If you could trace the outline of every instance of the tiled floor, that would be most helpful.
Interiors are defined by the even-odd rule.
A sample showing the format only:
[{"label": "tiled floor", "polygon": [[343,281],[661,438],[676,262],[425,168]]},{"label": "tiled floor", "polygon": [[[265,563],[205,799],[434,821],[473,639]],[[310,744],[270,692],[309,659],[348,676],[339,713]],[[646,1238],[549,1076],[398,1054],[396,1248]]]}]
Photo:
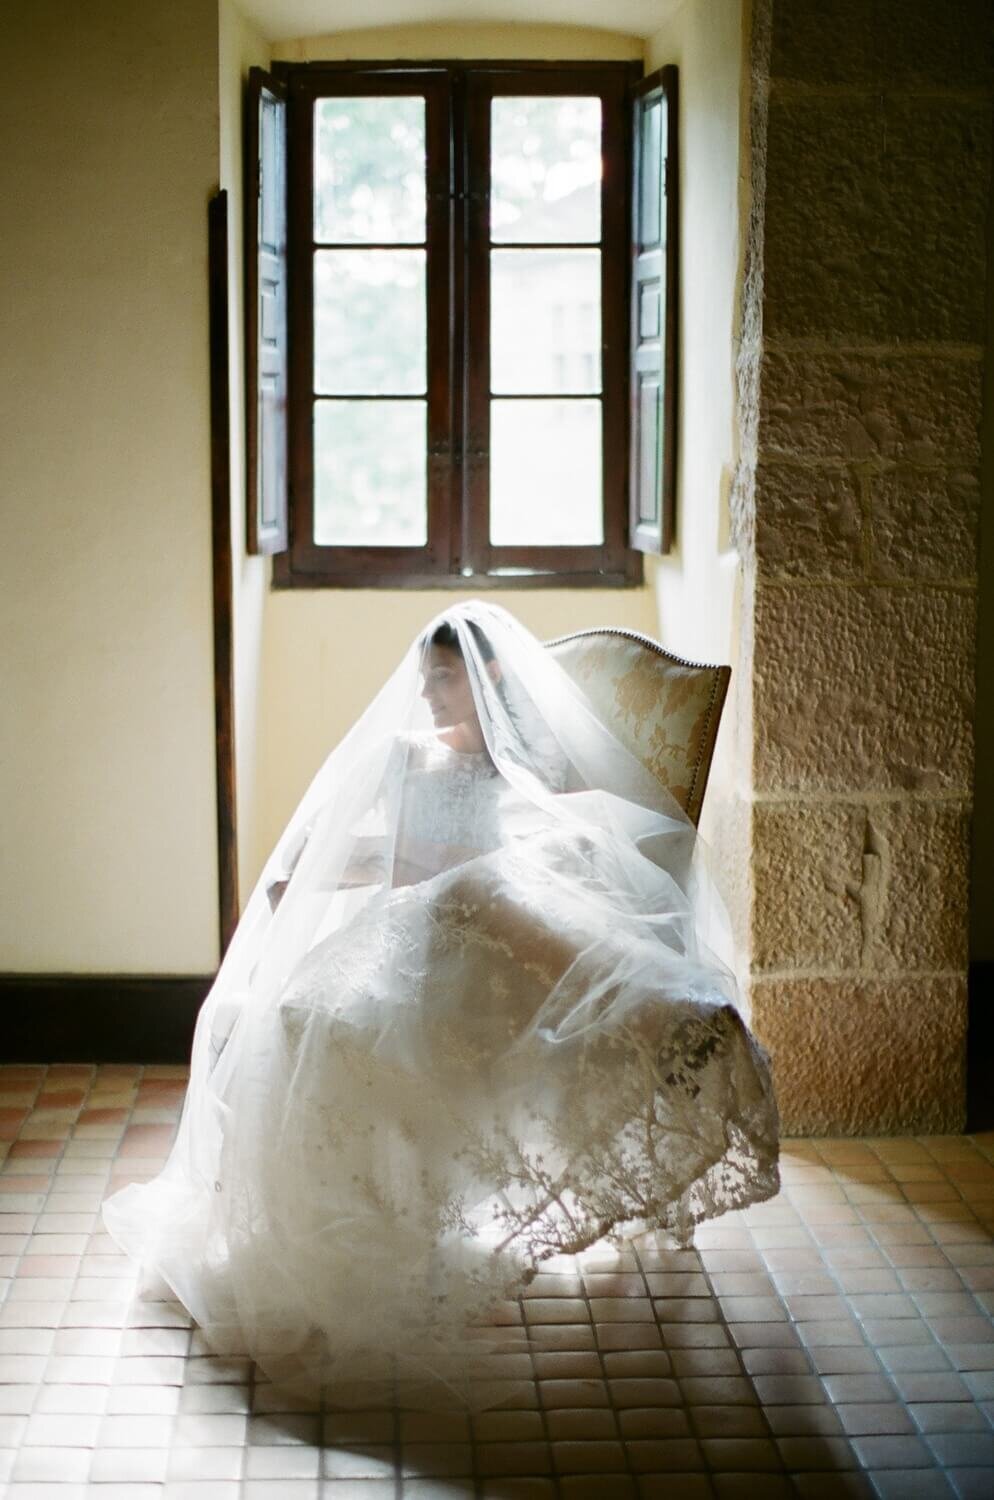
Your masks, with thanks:
[{"label": "tiled floor", "polygon": [[75,1500],[78,1496],[280,1500],[446,1500],[474,1496],[492,1500],[644,1500],[710,1497],[994,1497],[994,1137],[788,1141],[783,1156],[784,1191],[775,1201],[699,1230],[695,1251],[676,1250],[649,1239],[551,1264],[507,1315],[527,1324],[534,1380],[517,1407],[480,1416],[294,1411],[244,1363],[212,1358],[176,1303],[135,1296],[133,1268],[101,1230],[98,1207],[107,1190],[155,1172],[168,1148],[183,1094],[183,1069],[57,1066],[0,1068],[0,1494],[11,1500]]}]

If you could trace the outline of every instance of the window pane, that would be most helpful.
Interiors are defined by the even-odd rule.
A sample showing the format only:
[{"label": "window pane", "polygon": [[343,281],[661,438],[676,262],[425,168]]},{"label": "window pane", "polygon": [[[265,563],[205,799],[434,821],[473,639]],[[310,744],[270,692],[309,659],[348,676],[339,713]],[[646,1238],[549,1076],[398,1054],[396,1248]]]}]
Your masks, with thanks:
[{"label": "window pane", "polygon": [[318,401],[314,409],[314,542],[319,545],[424,546],[427,541],[426,456],[426,403],[422,401]]},{"label": "window pane", "polygon": [[599,545],[603,543],[601,436],[601,406],[598,400],[496,400],[491,403],[491,542],[496,546],[555,545]]},{"label": "window pane", "polygon": [[425,252],[420,250],[348,250],[316,251],[314,258],[314,331],[315,391],[324,394],[420,394],[426,390],[426,319]]},{"label": "window pane", "polygon": [[598,98],[550,96],[499,97],[492,100],[491,180],[491,236],[494,242],[597,242],[600,238],[601,154],[601,103]]},{"label": "window pane", "polygon": [[600,391],[601,301],[600,297],[601,257],[600,250],[504,250],[491,253],[491,389],[499,393],[592,393]]},{"label": "window pane", "polygon": [[336,242],[423,243],[425,238],[425,100],[421,97],[391,96],[323,98],[315,101],[314,128],[314,235],[316,240]]}]

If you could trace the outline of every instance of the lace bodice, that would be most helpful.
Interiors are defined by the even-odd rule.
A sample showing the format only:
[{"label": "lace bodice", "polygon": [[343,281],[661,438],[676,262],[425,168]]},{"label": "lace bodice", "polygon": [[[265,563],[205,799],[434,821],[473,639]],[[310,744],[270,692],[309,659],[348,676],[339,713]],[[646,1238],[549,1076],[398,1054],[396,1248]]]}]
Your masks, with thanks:
[{"label": "lace bodice", "polygon": [[490,852],[502,844],[504,815],[509,789],[486,752],[457,752],[430,732],[410,735],[398,840],[398,857],[415,868],[411,871],[427,878],[476,854]]}]

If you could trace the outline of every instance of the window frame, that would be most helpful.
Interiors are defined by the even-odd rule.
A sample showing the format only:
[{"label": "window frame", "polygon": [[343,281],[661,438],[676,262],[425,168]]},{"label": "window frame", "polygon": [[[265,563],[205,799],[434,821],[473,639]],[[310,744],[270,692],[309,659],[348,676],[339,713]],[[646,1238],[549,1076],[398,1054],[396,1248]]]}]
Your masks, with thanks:
[{"label": "window frame", "polygon": [[[287,92],[289,347],[289,546],[273,556],[274,587],[512,588],[633,586],[643,582],[642,554],[629,543],[629,402],[632,187],[631,99],[644,71],[640,62],[449,61],[420,62],[276,63],[272,70]],[[313,103],[322,96],[414,93],[426,97],[428,302],[427,439],[428,544],[423,548],[319,545],[313,542],[313,333]],[[489,100],[501,94],[598,94],[602,101],[604,170],[601,203],[601,329],[604,541],[597,546],[495,547],[489,542],[489,359],[475,353],[489,348]]]}]

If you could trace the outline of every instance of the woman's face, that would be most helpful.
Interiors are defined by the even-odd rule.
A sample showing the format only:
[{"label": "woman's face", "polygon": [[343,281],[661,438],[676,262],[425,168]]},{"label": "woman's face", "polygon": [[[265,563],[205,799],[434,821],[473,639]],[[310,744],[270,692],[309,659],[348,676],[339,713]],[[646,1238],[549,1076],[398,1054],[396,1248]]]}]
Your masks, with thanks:
[{"label": "woman's face", "polygon": [[442,730],[471,720],[476,721],[477,713],[468,674],[461,654],[447,647],[433,645],[429,649],[424,666],[424,680],[422,693],[434,718],[435,727]]}]

